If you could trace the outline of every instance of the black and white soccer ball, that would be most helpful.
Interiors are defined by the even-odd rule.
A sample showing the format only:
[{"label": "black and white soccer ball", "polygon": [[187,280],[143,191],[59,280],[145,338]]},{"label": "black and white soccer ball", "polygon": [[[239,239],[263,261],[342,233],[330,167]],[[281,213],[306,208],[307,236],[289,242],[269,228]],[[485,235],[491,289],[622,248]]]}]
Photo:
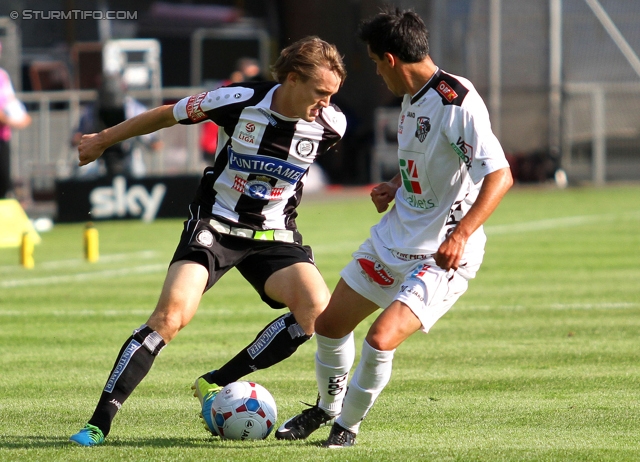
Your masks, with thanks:
[{"label": "black and white soccer ball", "polygon": [[235,440],[257,440],[266,438],[275,426],[277,415],[277,409],[275,401],[270,392],[260,385],[254,382],[244,381],[238,381],[226,385],[215,397],[211,406],[211,420],[216,431],[222,439]]}]

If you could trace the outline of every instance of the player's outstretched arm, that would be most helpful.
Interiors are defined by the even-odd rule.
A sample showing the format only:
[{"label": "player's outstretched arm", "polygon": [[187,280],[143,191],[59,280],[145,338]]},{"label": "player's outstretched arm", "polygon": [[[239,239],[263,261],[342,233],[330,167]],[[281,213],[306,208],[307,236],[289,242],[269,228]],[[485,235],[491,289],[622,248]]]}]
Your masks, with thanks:
[{"label": "player's outstretched arm", "polygon": [[468,239],[491,215],[513,183],[513,178],[509,167],[492,172],[485,176],[480,192],[475,202],[453,231],[440,246],[434,257],[437,265],[446,270],[458,268]]},{"label": "player's outstretched arm", "polygon": [[401,178],[399,173],[393,178],[387,182],[382,183],[373,188],[370,195],[378,213],[381,213],[387,210],[390,203],[394,198],[397,190],[401,184]]},{"label": "player's outstretched arm", "polygon": [[173,115],[173,105],[165,105],[147,111],[110,128],[105,129],[96,134],[87,134],[82,136],[78,149],[79,153],[79,167],[94,161],[101,156],[105,149],[117,143],[133,137],[149,134],[163,128],[169,127],[177,123]]}]

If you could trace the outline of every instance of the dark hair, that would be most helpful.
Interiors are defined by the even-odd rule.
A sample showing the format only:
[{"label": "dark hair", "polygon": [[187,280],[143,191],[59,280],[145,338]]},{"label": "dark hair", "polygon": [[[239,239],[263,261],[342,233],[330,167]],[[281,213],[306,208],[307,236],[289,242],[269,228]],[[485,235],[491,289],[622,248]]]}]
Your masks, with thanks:
[{"label": "dark hair", "polygon": [[125,84],[120,74],[118,73],[103,73],[98,91],[98,96],[97,103],[102,108],[120,108],[124,107],[126,93]]},{"label": "dark hair", "polygon": [[414,11],[388,7],[373,17],[361,22],[358,34],[359,38],[368,44],[371,52],[382,58],[387,52],[396,56],[405,62],[410,63],[420,62],[429,54],[428,31],[423,21]]},{"label": "dark hair", "polygon": [[346,71],[343,60],[335,46],[326,42],[315,36],[309,36],[294,43],[283,49],[278,59],[272,67],[272,72],[273,76],[279,83],[283,83],[290,72],[294,72],[301,76],[302,80],[306,80],[314,75],[318,69],[325,67],[332,71],[339,77],[342,85],[346,77]]}]

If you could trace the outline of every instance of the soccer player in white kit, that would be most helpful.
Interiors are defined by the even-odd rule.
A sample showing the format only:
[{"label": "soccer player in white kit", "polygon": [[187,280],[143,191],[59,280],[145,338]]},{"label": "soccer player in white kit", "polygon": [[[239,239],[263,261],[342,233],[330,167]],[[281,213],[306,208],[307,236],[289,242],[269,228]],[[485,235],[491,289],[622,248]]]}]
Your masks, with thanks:
[{"label": "soccer player in white kit", "polygon": [[[394,95],[404,97],[398,125],[398,156],[400,173],[390,181],[376,186],[370,194],[378,212],[385,212],[393,199],[396,203],[371,230],[371,235],[353,255],[353,259],[343,270],[328,307],[316,320],[316,372],[319,394],[318,403],[284,423],[275,434],[278,439],[304,439],[322,425],[335,421],[324,447],[339,448],[353,445],[362,421],[391,377],[392,361],[396,348],[418,329],[426,333],[451,307],[463,293],[481,265],[486,239],[482,225],[495,209],[512,184],[512,175],[499,142],[492,132],[486,106],[468,79],[446,73],[438,68],[428,55],[428,32],[421,18],[413,12],[389,9],[362,23],[359,36],[368,46],[368,53],[380,75]],[[379,307],[385,308],[370,328],[363,344],[361,358],[347,389],[348,374],[355,360],[354,328]]]}]

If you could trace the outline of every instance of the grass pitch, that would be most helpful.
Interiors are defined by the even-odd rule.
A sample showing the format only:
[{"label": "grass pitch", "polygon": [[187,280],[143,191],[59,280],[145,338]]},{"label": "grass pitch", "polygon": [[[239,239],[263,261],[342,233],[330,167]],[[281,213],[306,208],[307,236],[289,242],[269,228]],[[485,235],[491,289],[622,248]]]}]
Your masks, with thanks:
[{"label": "grass pitch", "polygon": [[[181,231],[181,220],[160,220],[150,224],[131,221],[99,223],[101,260],[93,265],[82,260],[82,224],[56,225],[36,248],[36,267],[29,271],[18,265],[18,249],[0,249],[0,461],[210,460],[311,461],[324,460],[413,460],[468,461],[557,460],[604,461],[640,460],[640,381],[638,332],[640,327],[640,196],[639,186],[618,186],[599,189],[581,188],[563,190],[514,188],[485,227],[489,239],[484,265],[464,296],[428,335],[416,334],[396,351],[393,378],[364,422],[355,447],[335,452],[318,447],[329,431],[323,427],[304,442],[281,442],[272,437],[258,442],[228,442],[209,437],[197,422],[198,405],[188,389],[195,377],[227,360],[277,314],[265,306],[235,270],[223,278],[204,298],[196,317],[158,358],[152,370],[119,413],[105,445],[93,448],[80,448],[67,441],[89,418],[122,342],[146,319],[157,299],[167,266]],[[337,282],[338,273],[378,218],[366,194],[305,199],[297,221],[330,288]],[[314,340],[285,362],[249,377],[270,389],[278,404],[278,424],[303,409],[299,401],[315,401]],[[356,330],[358,349],[372,318]]]}]

